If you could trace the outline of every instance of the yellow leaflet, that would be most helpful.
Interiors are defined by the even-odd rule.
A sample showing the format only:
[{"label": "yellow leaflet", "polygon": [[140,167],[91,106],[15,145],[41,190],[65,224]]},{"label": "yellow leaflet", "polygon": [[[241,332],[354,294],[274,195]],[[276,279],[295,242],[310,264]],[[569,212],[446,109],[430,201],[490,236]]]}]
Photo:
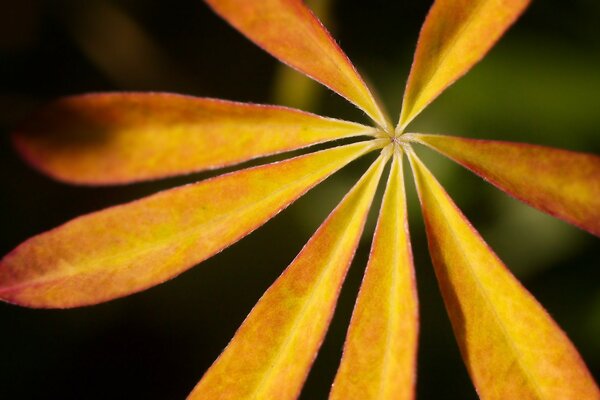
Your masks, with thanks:
[{"label": "yellow leaflet", "polygon": [[379,125],[387,128],[389,124],[366,85],[350,61],[338,46],[322,24],[300,0],[263,0],[259,1],[237,0],[205,0],[218,14],[251,40],[284,63],[315,79],[352,102],[364,111]]},{"label": "yellow leaflet", "polygon": [[117,184],[183,174],[220,167],[275,153],[301,148],[314,144],[346,137],[370,134],[374,129],[359,124],[327,118],[283,107],[239,103],[220,100],[161,93],[115,93],[76,96],[60,99],[41,110],[13,135],[18,150],[33,165],[47,174],[64,181],[82,184]]},{"label": "yellow leaflet", "polygon": [[148,288],[173,277],[234,243],[261,225],[326,177],[356,158],[375,148],[375,143],[370,141],[334,148],[280,162],[239,171],[190,185],[165,191],[149,197],[77,218],[55,229],[27,240],[0,261],[0,299],[32,307],[72,307],[102,302]]},{"label": "yellow leaflet", "polygon": [[529,0],[436,0],[428,14],[420,33],[411,71],[408,80],[397,130],[401,131],[432,101],[445,89],[464,74],[481,59],[529,4]]},{"label": "yellow leaflet", "polygon": [[393,399],[402,400],[414,398],[418,325],[418,302],[409,237],[402,169],[402,156],[399,150],[394,157],[365,275],[351,321],[341,363],[332,388],[330,399],[348,400]]},{"label": "yellow leaflet", "polygon": [[514,399],[575,400],[600,399],[600,392],[580,356],[570,341],[542,307],[513,276],[469,223],[433,176],[414,154],[409,154],[418,189],[427,231],[430,251],[438,280],[462,355],[481,399]]},{"label": "yellow leaflet", "polygon": [[225,350],[204,376],[190,395],[189,400],[212,399],[231,400],[254,399],[293,399],[298,396],[330,322],[341,286],[361,235],[367,214],[387,157],[382,154],[325,221],[286,270],[266,292],[253,309]]},{"label": "yellow leaflet", "polygon": [[432,148],[459,163],[511,195],[541,210],[580,227],[600,237],[600,157],[596,155],[581,153],[541,146],[522,143],[470,139],[438,135],[410,134],[416,141]]}]

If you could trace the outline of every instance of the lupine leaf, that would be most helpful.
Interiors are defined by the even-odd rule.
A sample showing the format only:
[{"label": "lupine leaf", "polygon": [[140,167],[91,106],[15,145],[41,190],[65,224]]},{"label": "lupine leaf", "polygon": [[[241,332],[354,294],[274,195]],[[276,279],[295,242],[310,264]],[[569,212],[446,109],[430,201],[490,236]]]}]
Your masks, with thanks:
[{"label": "lupine leaf", "polygon": [[444,190],[422,163],[412,154],[410,156],[424,216],[430,251],[438,280],[462,355],[478,393],[482,399],[516,399],[572,400],[600,399],[600,393],[584,363],[571,342],[543,308],[509,271],[469,223]]},{"label": "lupine leaf", "polygon": [[340,367],[335,379],[330,398],[342,400],[397,399],[414,399],[418,326],[418,304],[407,221],[402,169],[402,156],[399,151],[394,157],[366,271],[351,321]]},{"label": "lupine leaf", "polygon": [[482,58],[529,4],[530,0],[436,0],[427,17],[420,33],[415,54],[404,97],[398,130],[403,131],[406,126],[415,117],[446,88],[463,75]]},{"label": "lupine leaf", "polygon": [[370,128],[354,123],[327,118],[283,107],[256,105],[161,93],[114,93],[76,96],[61,99],[47,106],[34,116],[13,135],[16,146],[30,163],[49,175],[66,182],[92,184],[116,184],[182,174],[234,164],[253,158],[303,147],[320,142],[369,133]]},{"label": "lupine leaf", "polygon": [[194,184],[162,192],[141,200],[118,206],[77,218],[60,227],[27,240],[0,261],[0,299],[32,307],[71,307],[98,303],[145,289],[171,278],[227,247],[261,225],[316,184],[349,162],[374,148],[374,142],[370,141],[330,149],[277,163],[265,165],[228,174]]},{"label": "lupine leaf", "polygon": [[369,90],[346,55],[341,50],[321,23],[301,0],[263,0],[259,1],[237,0],[205,0],[209,5],[224,19],[255,43],[281,61],[320,82],[358,106],[380,125],[385,127],[389,125]]},{"label": "lupine leaf", "polygon": [[513,196],[543,211],[572,223],[600,237],[600,157],[596,155],[581,153],[522,143],[470,139],[438,135],[423,135],[410,134],[418,141],[449,157]]},{"label": "lupine leaf", "polygon": [[387,157],[382,154],[325,221],[286,270],[266,292],[248,316],[228,346],[207,372],[190,395],[189,400],[202,399],[272,399],[283,400],[297,398],[320,346],[332,316],[340,289],[358,243],[368,211]]}]

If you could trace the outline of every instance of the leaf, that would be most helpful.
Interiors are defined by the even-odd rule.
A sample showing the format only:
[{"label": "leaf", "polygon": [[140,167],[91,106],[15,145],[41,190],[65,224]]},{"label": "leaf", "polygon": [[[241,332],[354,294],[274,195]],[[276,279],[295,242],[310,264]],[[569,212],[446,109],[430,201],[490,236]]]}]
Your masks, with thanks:
[{"label": "leaf", "polygon": [[430,10],[420,33],[414,58],[407,84],[397,131],[404,131],[405,127],[432,101],[451,84],[463,75],[484,56],[529,4],[530,0],[436,0]]},{"label": "leaf", "polygon": [[366,85],[350,61],[314,14],[299,0],[264,0],[258,1],[236,0],[205,0],[215,12],[256,44],[284,63],[318,81],[364,110],[377,124],[388,129],[389,124]]},{"label": "leaf", "polygon": [[365,275],[351,321],[341,363],[334,382],[330,398],[343,400],[396,399],[413,399],[416,374],[416,362],[418,327],[418,301],[410,246],[403,180],[401,151],[394,157]]},{"label": "leaf", "polygon": [[74,96],[58,100],[43,109],[14,134],[14,141],[21,154],[41,171],[63,181],[87,184],[114,184],[158,178],[220,167],[279,152],[291,150],[334,139],[367,134],[374,129],[359,124],[322,117],[288,108],[238,103],[219,100],[160,93],[111,93]]},{"label": "leaf", "polygon": [[543,308],[508,270],[469,223],[437,181],[414,154],[409,154],[417,185],[427,232],[429,247],[438,280],[462,355],[481,399],[516,399],[572,400],[599,399],[600,393],[584,363],[571,342]]},{"label": "leaf", "polygon": [[320,346],[332,316],[341,286],[359,241],[368,212],[384,166],[388,157],[381,155],[325,221],[286,270],[266,292],[255,306],[224,351],[207,372],[187,400],[204,399],[272,399],[283,400],[297,398]]},{"label": "leaf", "polygon": [[600,156],[520,143],[470,139],[437,135],[410,134],[416,141],[428,146],[454,160],[509,194],[541,210],[571,223],[600,237]]},{"label": "leaf", "polygon": [[349,162],[375,148],[374,141],[353,144],[228,174],[194,184],[162,192],[141,200],[118,206],[77,218],[60,227],[27,240],[0,261],[0,298],[6,301],[32,307],[53,307],[62,308],[93,304],[123,296],[148,288],[173,277],[231,245],[264,223],[315,185]]}]

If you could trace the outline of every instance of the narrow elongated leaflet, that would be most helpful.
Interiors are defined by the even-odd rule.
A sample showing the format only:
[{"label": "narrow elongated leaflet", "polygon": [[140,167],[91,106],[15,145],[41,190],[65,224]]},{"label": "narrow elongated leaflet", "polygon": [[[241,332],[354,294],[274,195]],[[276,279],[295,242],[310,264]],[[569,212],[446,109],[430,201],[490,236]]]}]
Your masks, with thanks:
[{"label": "narrow elongated leaflet", "polygon": [[419,142],[424,144],[459,163],[511,195],[541,210],[571,223],[600,237],[600,157],[596,155],[581,153],[529,144],[486,140],[479,140],[437,135],[410,134]]},{"label": "narrow elongated leaflet", "polygon": [[431,9],[421,30],[403,101],[399,124],[397,130],[401,131],[432,101],[445,89],[464,74],[482,58],[529,4],[530,0],[436,0]]},{"label": "narrow elongated leaflet", "polygon": [[71,307],[98,303],[145,289],[175,276],[240,239],[264,223],[312,187],[349,162],[374,148],[374,140],[335,148],[276,163],[239,171],[190,185],[162,192],[144,199],[77,218],[55,229],[27,240],[0,261],[0,299],[32,307]]},{"label": "narrow elongated leaflet", "polygon": [[237,0],[205,0],[221,17],[259,46],[284,63],[318,81],[344,97],[359,107],[381,126],[387,128],[389,124],[366,85],[348,58],[341,50],[321,23],[301,0],[263,0],[259,1]]},{"label": "narrow elongated leaflet", "polygon": [[359,124],[327,118],[283,107],[248,104],[162,93],[110,93],[67,97],[50,104],[35,115],[13,135],[17,150],[33,165],[47,174],[64,181],[82,184],[117,184],[164,177],[220,167],[279,152],[297,149],[321,142],[370,133],[374,129]]},{"label": "narrow elongated leaflet", "polygon": [[596,400],[600,398],[600,392],[581,358],[569,340],[544,309],[508,270],[469,223],[437,181],[415,155],[411,153],[410,158],[417,185],[427,232],[430,251],[438,280],[462,355],[479,395],[483,399]]},{"label": "narrow elongated leaflet", "polygon": [[231,400],[254,399],[270,399],[285,400],[297,398],[320,346],[332,316],[341,286],[361,235],[367,214],[387,157],[382,154],[325,221],[286,270],[266,292],[253,309],[225,350],[204,376],[190,395],[188,400],[212,399]]},{"label": "narrow elongated leaflet", "polygon": [[394,157],[381,209],[366,271],[351,321],[341,363],[332,388],[330,399],[341,400],[376,400],[395,399],[400,400],[413,399],[416,373],[416,362],[418,327],[418,304],[409,237],[402,169],[402,153],[398,150]]}]

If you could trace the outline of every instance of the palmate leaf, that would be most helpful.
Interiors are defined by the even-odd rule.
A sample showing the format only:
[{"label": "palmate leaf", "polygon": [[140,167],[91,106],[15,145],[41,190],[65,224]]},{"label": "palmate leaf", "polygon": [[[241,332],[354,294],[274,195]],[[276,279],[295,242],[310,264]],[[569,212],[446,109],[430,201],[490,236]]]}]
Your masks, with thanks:
[{"label": "palmate leaf", "polygon": [[464,74],[483,57],[529,4],[530,0],[436,0],[431,8],[420,33],[402,105],[397,131],[402,132],[409,123],[432,101],[445,89]]},{"label": "palmate leaf", "polygon": [[418,327],[418,301],[410,247],[402,169],[402,153],[398,150],[394,157],[373,241],[370,257],[351,321],[341,363],[332,388],[330,398],[340,400],[375,400],[396,399],[401,400],[414,398],[414,389],[416,377],[416,362]]},{"label": "palmate leaf", "polygon": [[238,171],[194,184],[165,191],[143,199],[80,217],[60,227],[27,240],[0,261],[0,299],[32,307],[72,307],[98,303],[145,289],[175,276],[240,239],[264,223],[312,187],[351,161],[376,147],[375,140],[338,147],[276,163]]},{"label": "palmate leaf", "polygon": [[389,152],[384,152],[369,169],[325,221],[286,270],[266,292],[255,306],[223,353],[215,362],[189,396],[189,400],[212,399],[232,400],[249,399],[293,399],[297,397],[318,351],[332,316],[341,286],[358,244],[369,209]]},{"label": "palmate leaf", "polygon": [[322,24],[301,0],[263,0],[259,1],[237,0],[205,0],[220,16],[255,43],[281,61],[325,85],[359,107],[382,127],[389,128],[390,124],[380,109],[366,85],[348,58],[338,46]]},{"label": "palmate leaf", "polygon": [[543,308],[514,277],[473,228],[433,176],[413,153],[409,153],[425,221],[430,251],[438,281],[463,358],[479,395],[483,399],[508,399],[583,400],[600,398],[600,392],[581,358],[567,337]]},{"label": "palmate leaf", "polygon": [[422,143],[454,160],[513,196],[543,211],[572,223],[600,237],[600,156],[521,143],[471,139],[438,135],[410,134],[416,141]]},{"label": "palmate leaf", "polygon": [[[360,155],[382,146],[382,141],[401,143],[409,150],[423,208],[434,265],[461,351],[480,396],[487,399],[600,399],[600,393],[572,344],[529,293],[510,274],[411,151],[408,140],[421,141],[448,155],[453,152],[450,138],[434,145],[428,135],[388,138],[392,130],[363,80],[320,22],[300,0],[206,0],[213,9],[254,42],[285,63],[319,81],[357,105],[386,130],[386,139],[349,145],[225,175],[78,218],[54,230],[28,240],[0,261],[0,299],[32,307],[72,307],[101,302],[136,292],[169,279],[241,239],[322,180]],[[36,167],[56,178],[75,183],[94,184],[129,183],[218,167],[339,138],[370,134],[385,136],[373,127],[325,118],[295,110],[163,94],[132,93],[80,96],[63,99],[45,108],[14,136],[17,147]],[[358,243],[373,196],[393,145],[389,146],[327,219],[288,268],[260,300],[223,353],[189,396],[193,399],[291,399],[298,396],[330,322],[341,286]],[[414,398],[418,320],[416,292],[407,225],[400,152],[397,148],[367,268],[330,398],[345,399]],[[469,70],[490,48],[528,4],[528,0],[436,0],[423,28],[407,85],[397,134],[450,84]],[[464,155],[449,155],[508,191],[536,205],[597,233],[597,159],[546,152],[541,157],[533,147],[500,146],[503,151],[459,139],[456,146]],[[539,168],[546,161],[542,181],[533,186],[518,177]],[[557,182],[570,187],[574,194],[558,193]],[[575,162],[563,171],[557,164]]]},{"label": "palmate leaf", "polygon": [[220,167],[275,153],[296,149],[322,142],[370,133],[374,129],[359,124],[327,118],[283,107],[248,104],[163,93],[108,93],[67,97],[50,104],[29,119],[13,136],[17,149],[33,165],[47,174],[63,181],[81,184],[117,184],[176,175]]}]

